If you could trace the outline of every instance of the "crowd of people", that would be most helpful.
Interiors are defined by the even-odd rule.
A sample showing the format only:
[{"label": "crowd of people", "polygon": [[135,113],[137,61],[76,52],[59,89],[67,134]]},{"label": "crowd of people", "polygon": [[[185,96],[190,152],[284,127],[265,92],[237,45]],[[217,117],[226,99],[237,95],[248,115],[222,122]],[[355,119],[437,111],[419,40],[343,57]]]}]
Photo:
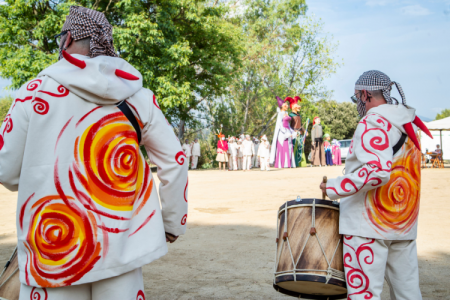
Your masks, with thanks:
[{"label": "crowd of people", "polygon": [[[305,140],[308,135],[309,118],[303,126],[300,113],[301,105],[300,107],[301,98],[297,96],[293,97],[286,97],[284,101],[277,96],[278,108],[278,114],[272,144],[270,144],[266,135],[261,137],[261,141],[256,137],[242,134],[238,137],[230,136],[226,139],[224,134],[218,133],[217,155],[216,160],[219,164],[219,169],[225,170],[228,163],[228,170],[231,171],[241,170],[245,171],[249,170],[253,167],[259,167],[264,171],[269,171],[271,166],[278,168],[293,168],[306,166],[306,160],[304,156],[304,148]],[[341,165],[341,144],[335,139],[330,143],[331,136],[327,133],[323,134],[320,117],[316,116],[313,121],[313,126],[311,132],[311,152],[308,160],[311,162],[310,166],[324,166]],[[290,106],[291,112],[287,113]]]},{"label": "crowd of people", "polygon": [[230,136],[227,140],[223,134],[219,134],[219,139],[217,149],[217,155],[216,159],[219,163],[219,169],[225,170],[228,163],[228,171],[235,171],[239,170],[248,171],[251,169],[260,167],[262,171],[269,171],[270,169],[269,161],[270,153],[270,143],[269,143],[266,135],[261,137],[261,141],[256,137],[252,137],[249,135],[244,135],[242,134],[238,137]]},{"label": "crowd of people", "polygon": [[189,162],[190,168],[194,170],[197,169],[198,161],[198,159],[201,155],[201,150],[198,138],[195,138],[193,142],[191,144],[187,138],[182,146],[182,149],[187,158],[188,162]]}]

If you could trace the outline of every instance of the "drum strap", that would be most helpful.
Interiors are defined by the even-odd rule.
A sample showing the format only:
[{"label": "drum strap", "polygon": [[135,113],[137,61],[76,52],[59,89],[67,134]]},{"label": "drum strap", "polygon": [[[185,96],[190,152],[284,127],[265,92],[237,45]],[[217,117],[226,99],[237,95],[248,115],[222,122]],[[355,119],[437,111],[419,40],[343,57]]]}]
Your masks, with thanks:
[{"label": "drum strap", "polygon": [[118,104],[117,106],[122,112],[129,121],[135,130],[137,135],[138,144],[140,144],[141,140],[141,132],[138,121],[125,100],[124,100],[119,103]]},{"label": "drum strap", "polygon": [[393,153],[394,155],[401,149],[405,142],[407,137],[407,134],[403,133],[402,134],[402,135],[400,139],[396,145],[394,145],[393,149]]}]

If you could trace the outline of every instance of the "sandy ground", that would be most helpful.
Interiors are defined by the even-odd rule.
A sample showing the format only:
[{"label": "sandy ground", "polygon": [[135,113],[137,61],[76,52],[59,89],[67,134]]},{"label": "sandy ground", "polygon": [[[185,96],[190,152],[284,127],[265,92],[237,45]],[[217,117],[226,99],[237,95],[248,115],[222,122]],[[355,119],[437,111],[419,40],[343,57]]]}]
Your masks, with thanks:
[{"label": "sandy ground", "polygon": [[[341,174],[342,167],[329,167],[325,168],[305,168],[262,172],[256,169],[250,172],[190,171],[188,231],[177,242],[169,246],[169,254],[159,260],[144,267],[145,289],[147,299],[287,299],[291,298],[277,293],[272,287],[272,281],[275,250],[274,245],[277,209],[284,201],[295,199],[298,194],[304,198],[320,197],[318,186],[323,176],[334,177]],[[422,294],[424,299],[450,299],[450,214],[450,169],[424,169],[422,177],[422,194],[419,224],[418,253]],[[15,227],[16,193],[11,193],[0,186],[0,264],[2,267],[15,246]],[[385,285],[382,299],[390,299]]]}]

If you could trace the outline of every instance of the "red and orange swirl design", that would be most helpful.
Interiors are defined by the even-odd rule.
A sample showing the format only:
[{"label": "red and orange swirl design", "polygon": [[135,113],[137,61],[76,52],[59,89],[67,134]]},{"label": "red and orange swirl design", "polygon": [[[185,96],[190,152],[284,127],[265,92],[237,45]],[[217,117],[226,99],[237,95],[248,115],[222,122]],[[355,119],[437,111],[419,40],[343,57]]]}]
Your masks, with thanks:
[{"label": "red and orange swirl design", "polygon": [[119,211],[132,211],[134,203],[140,193],[142,188],[147,188],[145,183],[143,187],[145,163],[140,152],[136,132],[133,127],[121,111],[107,115],[87,128],[81,137],[77,138],[75,145],[75,156],[77,160],[76,164],[75,173],[81,183],[94,201],[100,205],[109,209]]},{"label": "red and orange swirl design", "polygon": [[420,171],[421,153],[414,145],[412,141],[408,139],[401,154],[395,158],[393,163],[389,182],[387,184],[368,192],[365,203],[366,212],[373,225],[379,230],[383,232],[407,233],[414,225],[417,221],[420,201]]},{"label": "red and orange swirl design", "polygon": [[[79,208],[71,197],[67,197],[66,202],[56,195],[41,198],[31,207],[32,215],[25,245],[28,251],[27,256],[27,265],[29,256],[29,270],[38,285],[49,287],[58,287],[70,285],[77,281],[93,268],[95,264],[100,258],[101,245],[97,240],[97,224],[95,218],[91,213]],[[26,279],[28,284],[28,268],[26,264]]]}]

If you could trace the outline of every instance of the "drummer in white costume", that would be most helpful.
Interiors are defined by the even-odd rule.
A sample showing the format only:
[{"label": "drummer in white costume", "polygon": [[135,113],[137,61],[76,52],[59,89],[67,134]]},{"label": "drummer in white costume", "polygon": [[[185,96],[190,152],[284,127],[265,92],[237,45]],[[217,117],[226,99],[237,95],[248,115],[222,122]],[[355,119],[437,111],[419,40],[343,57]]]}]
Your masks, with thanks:
[{"label": "drummer in white costume", "polygon": [[[385,277],[390,286],[391,299],[402,300],[418,300],[422,299],[419,287],[419,276],[416,243],[420,192],[420,161],[421,155],[419,143],[416,137],[418,127],[428,134],[429,132],[417,116],[414,109],[406,105],[406,99],[400,85],[391,81],[387,75],[378,71],[367,71],[356,81],[355,94],[352,99],[357,105],[358,112],[362,118],[357,127],[349,149],[344,176],[328,180],[326,184],[322,183],[320,187],[333,200],[341,198],[340,207],[340,233],[344,235],[344,263],[349,299],[355,300],[380,299]],[[401,104],[389,95],[394,83],[402,98]]]},{"label": "drummer in white costume", "polygon": [[[55,300],[145,299],[143,278],[141,267],[165,255],[169,251],[165,242],[185,233],[187,214],[187,160],[173,131],[160,109],[153,92],[142,87],[142,74],[115,53],[112,41],[112,27],[102,13],[73,5],[61,32],[61,60],[42,71],[37,77],[20,88],[0,131],[0,182],[9,190],[18,191],[17,213],[18,260],[20,268],[20,300],[38,299]],[[153,175],[138,145],[144,146],[151,161],[158,165],[159,197]]]}]

